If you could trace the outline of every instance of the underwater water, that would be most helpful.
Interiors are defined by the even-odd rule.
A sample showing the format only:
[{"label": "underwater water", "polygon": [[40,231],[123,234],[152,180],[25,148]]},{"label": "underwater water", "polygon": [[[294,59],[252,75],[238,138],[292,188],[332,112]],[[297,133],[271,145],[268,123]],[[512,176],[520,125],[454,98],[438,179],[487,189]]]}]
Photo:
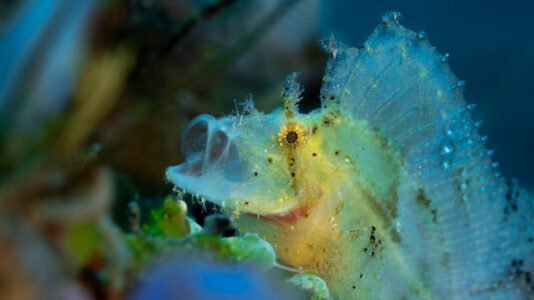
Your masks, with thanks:
[{"label": "underwater water", "polygon": [[531,2],[436,1],[214,0],[14,0],[0,3],[0,299],[401,299],[531,299],[534,294],[534,174],[534,108],[530,86],[534,79],[534,22]]}]

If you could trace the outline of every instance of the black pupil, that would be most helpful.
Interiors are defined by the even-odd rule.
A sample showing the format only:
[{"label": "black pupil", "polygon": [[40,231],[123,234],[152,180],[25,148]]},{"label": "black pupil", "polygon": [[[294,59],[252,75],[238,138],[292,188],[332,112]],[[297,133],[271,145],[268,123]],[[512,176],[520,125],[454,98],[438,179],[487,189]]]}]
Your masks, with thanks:
[{"label": "black pupil", "polygon": [[287,142],[288,143],[292,144],[296,142],[298,139],[298,134],[296,132],[292,131],[291,131],[289,132],[288,132],[285,138]]}]

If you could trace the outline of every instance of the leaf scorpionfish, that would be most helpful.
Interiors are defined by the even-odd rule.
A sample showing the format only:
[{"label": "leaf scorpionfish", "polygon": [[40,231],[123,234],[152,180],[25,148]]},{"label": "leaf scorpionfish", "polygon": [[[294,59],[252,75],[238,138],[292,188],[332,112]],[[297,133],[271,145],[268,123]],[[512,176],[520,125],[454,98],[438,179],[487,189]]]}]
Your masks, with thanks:
[{"label": "leaf scorpionfish", "polygon": [[331,39],[324,44],[329,57],[320,94],[321,107],[307,114],[299,113],[298,104],[303,91],[294,74],[289,75],[282,96],[282,106],[268,114],[258,111],[250,100],[245,104],[243,113],[218,119],[208,115],[201,115],[192,121],[181,139],[186,161],[167,170],[167,179],[179,188],[219,205],[232,216],[240,232],[255,232],[272,244],[281,263],[296,269],[314,272],[326,281],[335,299],[534,299],[534,203],[515,181],[502,178],[485,145],[486,138],[478,133],[477,124],[471,118],[472,105],[465,104],[462,88],[464,83],[456,78],[447,63],[448,55],[439,55],[423,33],[415,33],[399,25],[400,13],[389,12],[361,48],[349,48]]}]

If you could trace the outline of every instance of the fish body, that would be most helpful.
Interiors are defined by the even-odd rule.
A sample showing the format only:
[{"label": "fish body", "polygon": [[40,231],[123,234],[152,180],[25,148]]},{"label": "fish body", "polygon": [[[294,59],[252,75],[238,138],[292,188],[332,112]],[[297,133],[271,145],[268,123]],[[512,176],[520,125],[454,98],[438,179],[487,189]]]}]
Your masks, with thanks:
[{"label": "fish body", "polygon": [[471,106],[465,103],[462,93],[463,83],[453,75],[447,63],[448,55],[441,55],[432,47],[423,33],[412,32],[399,24],[400,13],[388,13],[364,45],[357,49],[344,46],[331,39],[325,45],[330,57],[326,69],[321,92],[321,108],[306,114],[299,113],[298,106],[302,91],[294,73],[289,76],[282,94],[282,107],[268,114],[257,111],[250,100],[246,102],[243,113],[218,119],[207,115],[197,116],[183,134],[182,145],[186,160],[183,164],[168,169],[166,177],[178,187],[223,207],[235,220],[240,232],[255,232],[272,244],[281,263],[299,269],[316,273],[326,281],[334,299],[528,299],[534,296],[533,272],[534,268],[534,211],[532,202],[514,181],[506,181],[497,172],[484,143],[486,138],[480,135],[470,115]]}]

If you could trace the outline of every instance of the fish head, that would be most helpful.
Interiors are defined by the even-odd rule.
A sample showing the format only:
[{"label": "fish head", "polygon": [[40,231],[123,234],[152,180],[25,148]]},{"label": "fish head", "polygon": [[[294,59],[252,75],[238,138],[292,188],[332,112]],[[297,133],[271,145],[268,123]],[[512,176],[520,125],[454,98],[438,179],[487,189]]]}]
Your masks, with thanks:
[{"label": "fish head", "polygon": [[281,214],[300,207],[300,202],[297,172],[298,157],[297,152],[309,142],[309,124],[307,115],[294,114],[290,119],[281,108],[267,114],[256,111],[248,114],[224,117],[217,119],[209,115],[201,115],[192,120],[182,135],[181,145],[185,160],[181,165],[170,167],[167,171],[167,179],[179,188],[231,211],[263,216]]}]

